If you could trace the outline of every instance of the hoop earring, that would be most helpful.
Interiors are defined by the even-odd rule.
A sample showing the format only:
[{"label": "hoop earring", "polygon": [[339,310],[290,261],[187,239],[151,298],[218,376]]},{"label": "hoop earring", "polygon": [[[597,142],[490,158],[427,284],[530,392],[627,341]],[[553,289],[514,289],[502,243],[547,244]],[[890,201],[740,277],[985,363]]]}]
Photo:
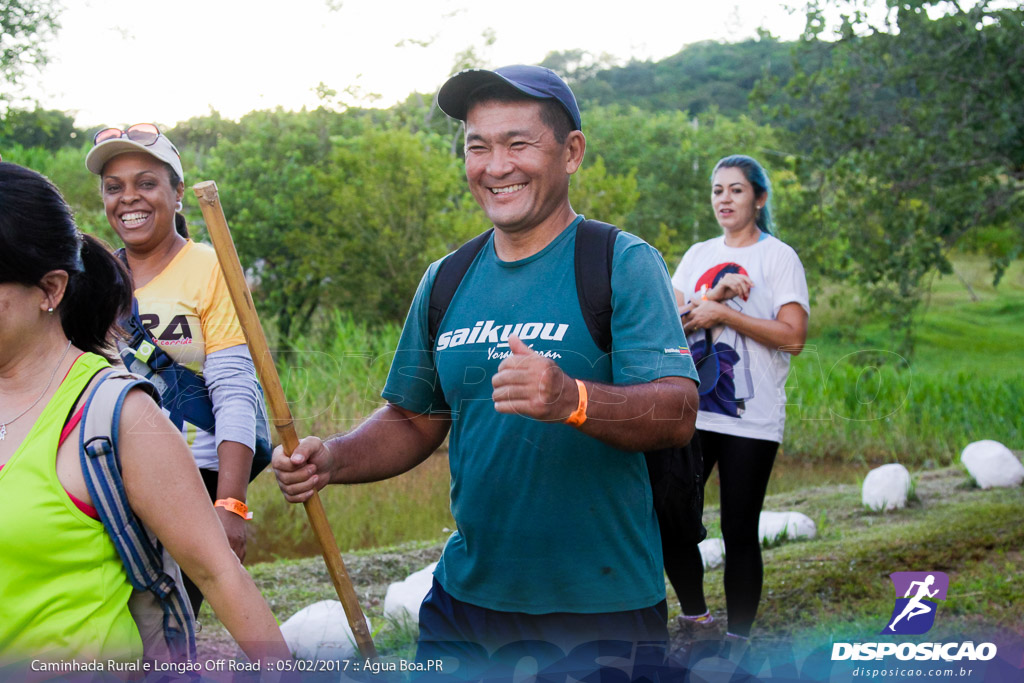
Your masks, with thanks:
[{"label": "hoop earring", "polygon": [[183,208],[183,204],[181,200],[177,201],[175,209],[178,213],[182,212]]}]

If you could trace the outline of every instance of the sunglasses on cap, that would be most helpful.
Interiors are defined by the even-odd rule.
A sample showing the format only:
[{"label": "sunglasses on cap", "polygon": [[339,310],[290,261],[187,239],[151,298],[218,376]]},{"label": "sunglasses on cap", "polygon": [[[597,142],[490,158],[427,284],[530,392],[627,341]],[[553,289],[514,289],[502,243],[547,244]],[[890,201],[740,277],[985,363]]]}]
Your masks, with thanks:
[{"label": "sunglasses on cap", "polygon": [[126,137],[130,140],[145,146],[149,146],[155,143],[160,136],[160,132],[156,125],[149,123],[139,123],[131,126],[124,130],[113,127],[104,129],[96,133],[93,140],[94,146],[111,139],[117,139],[122,137]]}]

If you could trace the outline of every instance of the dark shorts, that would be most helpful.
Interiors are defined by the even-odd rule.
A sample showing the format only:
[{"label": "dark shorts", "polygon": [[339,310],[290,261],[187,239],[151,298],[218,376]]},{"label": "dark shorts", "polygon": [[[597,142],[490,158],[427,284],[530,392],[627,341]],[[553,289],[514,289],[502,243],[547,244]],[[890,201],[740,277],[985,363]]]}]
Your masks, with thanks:
[{"label": "dark shorts", "polygon": [[611,613],[566,613],[532,614],[496,611],[465,603],[450,596],[436,580],[420,607],[419,634],[416,662],[424,672],[420,680],[477,681],[506,681],[536,672],[538,681],[567,681],[569,677],[590,682],[656,679],[643,674],[662,668],[667,640],[667,608],[665,600],[649,608]]}]

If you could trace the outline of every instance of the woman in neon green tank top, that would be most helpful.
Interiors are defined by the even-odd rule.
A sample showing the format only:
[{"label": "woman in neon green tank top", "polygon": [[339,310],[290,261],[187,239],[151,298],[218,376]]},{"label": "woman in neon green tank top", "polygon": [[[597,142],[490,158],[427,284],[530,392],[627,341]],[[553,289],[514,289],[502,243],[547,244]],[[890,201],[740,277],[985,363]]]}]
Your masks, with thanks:
[{"label": "woman in neon green tank top", "polygon": [[[38,660],[138,659],[142,655],[139,634],[126,605],[131,589],[121,562],[101,523],[89,514],[91,503],[78,460],[76,417],[85,391],[109,366],[111,327],[131,301],[131,284],[123,267],[98,240],[79,233],[59,192],[44,177],[13,164],[0,162],[0,521],[0,664]],[[128,395],[121,415],[119,447],[127,496],[135,512],[200,586],[222,621],[251,659],[289,658],[289,653],[269,608],[230,548],[181,436],[147,395],[137,391]]]}]

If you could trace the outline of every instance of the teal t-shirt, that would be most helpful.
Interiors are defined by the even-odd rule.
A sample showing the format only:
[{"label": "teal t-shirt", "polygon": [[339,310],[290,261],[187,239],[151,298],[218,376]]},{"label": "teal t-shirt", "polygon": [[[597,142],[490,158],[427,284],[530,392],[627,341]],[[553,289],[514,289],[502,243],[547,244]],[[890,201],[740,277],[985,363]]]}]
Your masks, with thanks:
[{"label": "teal t-shirt", "polygon": [[452,425],[449,441],[452,512],[458,528],[448,541],[435,575],[447,592],[461,601],[495,610],[538,614],[556,612],[595,613],[640,609],[659,603],[665,596],[660,535],[643,454],[620,451],[563,424],[495,412],[490,380],[509,351],[507,339],[513,332],[536,351],[550,357],[571,377],[611,384],[636,384],[668,376],[697,377],[683,334],[667,269],[659,253],[645,242],[623,231],[615,242],[612,276],[612,353],[604,353],[594,344],[579,308],[574,271],[574,244],[578,218],[541,252],[520,261],[500,262],[489,239],[466,273],[439,327],[435,354],[428,350],[428,298],[440,260],[429,268],[418,287],[382,397],[415,413],[451,411]]}]

